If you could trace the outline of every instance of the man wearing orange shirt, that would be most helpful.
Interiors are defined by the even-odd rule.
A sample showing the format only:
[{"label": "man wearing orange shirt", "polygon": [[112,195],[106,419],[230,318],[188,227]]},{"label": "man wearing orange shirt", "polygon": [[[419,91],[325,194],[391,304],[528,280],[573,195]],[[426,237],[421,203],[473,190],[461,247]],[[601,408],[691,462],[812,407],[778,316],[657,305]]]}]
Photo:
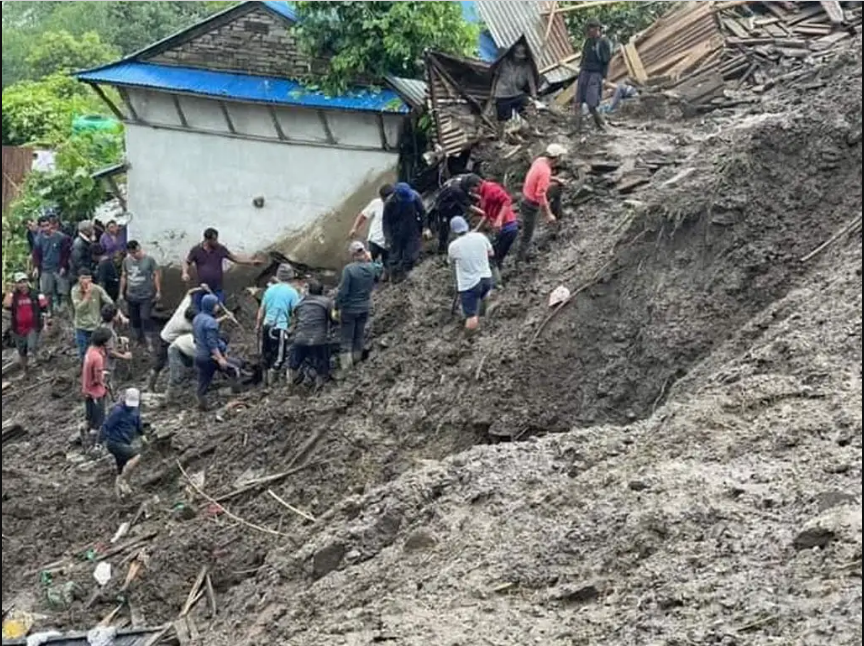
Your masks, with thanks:
[{"label": "man wearing orange shirt", "polygon": [[567,153],[567,149],[560,144],[550,144],[544,153],[534,161],[526,176],[522,193],[523,197],[520,206],[520,212],[522,219],[522,235],[517,256],[517,262],[526,261],[536,227],[538,217],[542,211],[546,224],[552,224],[557,220],[553,207],[550,203],[550,188],[557,190],[559,185],[557,180],[554,176],[554,171]]},{"label": "man wearing orange shirt", "polygon": [[85,354],[82,372],[82,393],[85,398],[86,427],[82,432],[82,446],[86,451],[95,444],[100,434],[105,415],[105,402],[108,392],[105,378],[107,353],[106,347],[112,337],[111,331],[103,327],[95,329],[91,337],[90,344]]}]

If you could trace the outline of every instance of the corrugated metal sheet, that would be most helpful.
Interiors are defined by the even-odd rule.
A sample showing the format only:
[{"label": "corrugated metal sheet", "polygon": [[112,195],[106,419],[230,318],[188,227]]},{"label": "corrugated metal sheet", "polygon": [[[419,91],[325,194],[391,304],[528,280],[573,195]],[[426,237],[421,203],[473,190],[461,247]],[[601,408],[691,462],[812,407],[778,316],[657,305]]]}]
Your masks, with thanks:
[{"label": "corrugated metal sheet", "polygon": [[388,75],[385,79],[392,88],[404,99],[415,108],[421,109],[425,107],[427,98],[427,85],[425,81]]},{"label": "corrugated metal sheet", "polygon": [[397,93],[391,90],[374,91],[361,88],[335,97],[330,97],[321,92],[308,90],[300,83],[285,79],[247,75],[209,70],[127,61],[76,74],[79,81],[120,86],[142,87],[171,92],[192,94],[241,101],[300,106],[314,108],[393,113],[406,113],[410,110]]},{"label": "corrugated metal sheet", "polygon": [[297,15],[293,7],[291,7],[289,2],[277,1],[264,1],[263,4],[268,8],[288,20],[293,22],[297,22]]},{"label": "corrugated metal sheet", "polygon": [[502,48],[509,48],[524,34],[538,66],[542,70],[554,68],[544,73],[549,82],[554,83],[575,77],[573,71],[558,65],[559,62],[574,55],[574,50],[562,15],[556,15],[548,39],[544,39],[548,22],[548,16],[541,13],[552,3],[538,1],[476,0],[477,10],[483,22],[490,32],[496,44]]},{"label": "corrugated metal sheet", "polygon": [[2,146],[2,207],[3,213],[18,196],[22,186],[33,165],[33,150],[26,147]]},{"label": "corrugated metal sheet", "polygon": [[[162,629],[132,629],[134,630],[119,631],[117,635],[112,642],[112,646],[146,646],[152,637]],[[49,638],[44,642],[45,646],[88,646],[88,642],[86,633],[73,633],[65,636]],[[24,639],[18,639],[14,640],[2,640],[2,646],[26,646],[28,640]]]}]

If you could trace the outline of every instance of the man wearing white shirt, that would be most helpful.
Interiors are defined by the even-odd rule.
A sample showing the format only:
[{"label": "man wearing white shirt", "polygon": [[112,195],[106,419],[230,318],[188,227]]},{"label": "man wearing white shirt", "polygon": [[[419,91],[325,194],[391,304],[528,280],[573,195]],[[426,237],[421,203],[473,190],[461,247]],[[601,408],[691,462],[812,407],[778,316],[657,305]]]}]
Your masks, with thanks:
[{"label": "man wearing white shirt", "polygon": [[455,269],[457,287],[465,319],[465,329],[468,334],[473,333],[479,325],[479,316],[484,303],[493,287],[492,272],[490,259],[494,257],[493,247],[485,235],[471,230],[466,220],[461,215],[450,220],[451,231],[459,237],[449,245],[448,252],[449,262]]},{"label": "man wearing white shirt", "polygon": [[383,219],[384,203],[394,190],[391,184],[384,184],[379,190],[379,196],[370,202],[357,217],[348,237],[354,238],[363,226],[368,222],[367,246],[374,262],[381,262],[386,268],[388,257],[388,251],[383,228]]}]

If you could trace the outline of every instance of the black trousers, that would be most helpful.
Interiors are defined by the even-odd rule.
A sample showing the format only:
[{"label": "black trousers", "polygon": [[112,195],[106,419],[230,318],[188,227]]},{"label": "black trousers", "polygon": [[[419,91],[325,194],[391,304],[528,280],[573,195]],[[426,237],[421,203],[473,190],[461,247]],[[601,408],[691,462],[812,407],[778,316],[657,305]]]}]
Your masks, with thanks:
[{"label": "black trousers", "polygon": [[385,267],[388,265],[389,255],[389,251],[385,248],[373,242],[369,241],[368,244],[369,251],[372,258],[373,262],[377,262],[380,260]]},{"label": "black trousers", "polygon": [[137,340],[143,341],[146,335],[150,334],[153,328],[152,314],[153,302],[150,298],[142,301],[128,300],[127,302],[131,329],[135,332]]},{"label": "black trousers", "polygon": [[369,312],[359,312],[355,313],[347,312],[342,312],[340,325],[341,339],[340,351],[343,353],[362,353],[365,341],[365,330],[369,317]]},{"label": "black trousers", "polygon": [[390,272],[392,277],[403,277],[412,271],[419,258],[421,247],[421,236],[417,235],[404,238],[399,238],[394,240],[390,250]]},{"label": "black trousers", "polygon": [[288,354],[290,339],[287,331],[269,326],[265,325],[262,330],[261,351],[263,364],[266,369],[280,369],[285,363],[288,358]]},{"label": "black trousers", "polygon": [[518,236],[519,231],[517,227],[512,228],[514,229],[499,232],[493,241],[494,259],[496,265],[500,270],[503,266],[503,262],[509,253],[511,248]]},{"label": "black trousers", "polygon": [[289,367],[293,371],[298,371],[307,362],[318,376],[326,379],[329,375],[330,371],[330,348],[329,344],[314,345],[300,345],[296,344],[292,346]]}]

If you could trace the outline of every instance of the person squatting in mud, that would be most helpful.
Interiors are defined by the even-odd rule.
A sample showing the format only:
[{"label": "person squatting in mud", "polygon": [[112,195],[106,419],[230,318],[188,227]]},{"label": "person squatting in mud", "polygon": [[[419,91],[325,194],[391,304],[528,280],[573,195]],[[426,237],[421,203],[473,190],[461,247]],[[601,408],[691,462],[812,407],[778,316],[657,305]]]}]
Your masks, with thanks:
[{"label": "person squatting in mud", "polygon": [[438,237],[438,254],[443,255],[447,253],[450,233],[450,223],[453,218],[459,216],[464,216],[476,206],[477,196],[477,191],[483,181],[477,174],[468,174],[458,175],[446,181],[436,197],[430,216],[430,220],[437,231]]},{"label": "person squatting in mud", "polygon": [[140,440],[144,445],[148,442],[144,433],[140,409],[141,397],[140,390],[127,387],[120,401],[113,406],[101,427],[100,441],[115,460],[116,466],[115,493],[119,499],[133,492],[128,478],[140,461],[140,451],[135,445],[136,440]]},{"label": "person squatting in mud", "polygon": [[289,359],[289,384],[294,385],[300,383],[304,379],[303,366],[307,365],[313,370],[316,389],[321,388],[329,379],[331,357],[329,339],[334,313],[334,301],[324,295],[323,285],[315,280],[310,280],[307,285],[307,293],[296,306],[294,312],[294,337]]},{"label": "person squatting in mud", "polygon": [[197,385],[196,398],[199,410],[206,411],[208,407],[206,396],[216,374],[220,372],[228,377],[234,389],[238,386],[242,368],[242,361],[228,358],[228,341],[226,336],[220,333],[219,322],[216,317],[216,310],[220,302],[216,295],[207,293],[201,300],[201,306],[193,321],[193,334],[196,353],[194,361],[197,373]]}]

